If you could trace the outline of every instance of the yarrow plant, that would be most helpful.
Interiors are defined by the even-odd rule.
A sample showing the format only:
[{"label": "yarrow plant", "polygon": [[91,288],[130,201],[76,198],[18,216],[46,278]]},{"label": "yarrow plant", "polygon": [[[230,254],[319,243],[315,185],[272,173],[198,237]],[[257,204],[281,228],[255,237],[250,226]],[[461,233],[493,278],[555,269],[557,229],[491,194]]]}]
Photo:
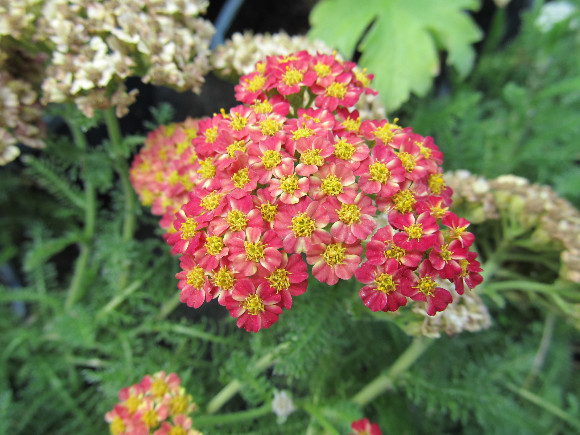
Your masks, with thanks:
[{"label": "yarrow plant", "polygon": [[410,301],[425,301],[428,316],[444,310],[454,297],[440,282],[449,281],[458,295],[482,282],[477,254],[469,249],[475,238],[467,229],[470,223],[449,210],[452,192],[442,178],[442,155],[433,141],[397,124],[397,120],[362,120],[354,106],[362,95],[377,93],[368,86],[374,76],[335,56],[301,51],[288,55],[267,57],[235,87],[236,98],[241,104],[210,118],[162,128],[150,134],[147,145],[135,159],[132,170],[132,181],[144,204],[153,204],[153,212],[163,216],[161,224],[167,231],[165,237],[175,255],[181,255],[181,272],[177,274],[182,302],[196,308],[213,299],[225,306],[241,328],[254,332],[272,326],[284,309],[292,309],[292,298],[306,292],[308,275],[329,286],[354,277],[364,285],[358,294],[371,311],[395,312]]},{"label": "yarrow plant", "polygon": [[146,375],[141,382],[119,390],[119,396],[120,402],[115,405],[113,409],[106,414],[105,419],[109,424],[111,435],[202,435],[192,427],[193,422],[190,415],[198,408],[192,398],[181,385],[181,380],[176,373],[166,374],[163,370],[152,375]]}]

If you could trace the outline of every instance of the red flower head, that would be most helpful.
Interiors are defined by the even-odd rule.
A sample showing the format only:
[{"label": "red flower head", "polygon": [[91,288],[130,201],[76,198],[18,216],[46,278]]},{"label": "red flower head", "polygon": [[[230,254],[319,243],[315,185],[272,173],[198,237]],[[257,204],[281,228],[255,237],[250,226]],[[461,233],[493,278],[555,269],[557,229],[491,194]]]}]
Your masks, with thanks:
[{"label": "red flower head", "polygon": [[277,321],[282,309],[279,305],[281,297],[274,289],[264,283],[260,284],[256,287],[254,280],[246,279],[242,279],[236,283],[231,294],[226,299],[226,307],[230,312],[231,316],[238,318],[237,326],[248,331],[256,332],[263,328],[268,328]]}]

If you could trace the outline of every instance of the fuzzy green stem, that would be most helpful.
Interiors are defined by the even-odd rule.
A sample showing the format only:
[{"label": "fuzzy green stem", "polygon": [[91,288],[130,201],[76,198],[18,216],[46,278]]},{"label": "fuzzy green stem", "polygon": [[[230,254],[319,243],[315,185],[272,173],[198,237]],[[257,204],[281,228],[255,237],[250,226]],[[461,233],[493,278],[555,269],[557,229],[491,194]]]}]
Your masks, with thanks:
[{"label": "fuzzy green stem", "polygon": [[340,434],[329,421],[325,418],[320,410],[315,406],[311,404],[304,403],[300,406],[313,418],[325,429],[327,433],[334,435],[340,435]]},{"label": "fuzzy green stem", "polygon": [[[84,221],[83,239],[79,245],[80,253],[76,260],[73,276],[67,293],[67,297],[65,303],[65,309],[69,311],[82,296],[86,271],[89,261],[91,251],[90,246],[94,236],[96,221],[96,191],[91,181],[84,179],[84,187],[85,199],[84,208],[85,212]],[[86,138],[80,126],[73,121],[67,120],[75,145],[86,154],[88,147]]]},{"label": "fuzzy green stem", "polygon": [[544,283],[525,280],[505,280],[507,281],[494,282],[486,285],[484,290],[488,292],[516,290],[519,291],[540,293],[549,295],[558,294],[572,298],[579,298],[577,286],[567,286],[563,284],[553,283]]},{"label": "fuzzy green stem", "polygon": [[386,372],[381,374],[367,385],[351,399],[355,403],[361,406],[364,406],[377,397],[387,391],[393,389],[396,378],[407,370],[429,347],[434,340],[423,337],[416,337],[411,344],[390,367]]},{"label": "fuzzy green stem", "polygon": [[511,383],[507,383],[506,387],[513,392],[522,398],[553,414],[557,417],[563,420],[578,430],[580,430],[580,420],[574,417],[559,407],[545,400],[539,396],[526,389],[517,386]]},{"label": "fuzzy green stem", "polygon": [[[242,385],[240,381],[235,379],[229,383],[209,401],[205,414],[210,415],[215,413],[227,402],[240,391]],[[288,343],[283,343],[262,357],[254,366],[253,371],[257,373],[260,372],[268,367],[273,363],[275,358],[281,350],[288,346]]]},{"label": "fuzzy green stem", "polygon": [[193,416],[194,423],[197,427],[201,427],[222,424],[227,424],[236,423],[242,421],[250,420],[270,414],[272,411],[271,403],[268,402],[257,408],[238,412],[215,415],[209,415]]},{"label": "fuzzy green stem", "polygon": [[555,323],[555,314],[552,312],[547,315],[542,336],[539,347],[536,353],[533,364],[523,386],[524,389],[529,389],[543,366],[553,335]]}]

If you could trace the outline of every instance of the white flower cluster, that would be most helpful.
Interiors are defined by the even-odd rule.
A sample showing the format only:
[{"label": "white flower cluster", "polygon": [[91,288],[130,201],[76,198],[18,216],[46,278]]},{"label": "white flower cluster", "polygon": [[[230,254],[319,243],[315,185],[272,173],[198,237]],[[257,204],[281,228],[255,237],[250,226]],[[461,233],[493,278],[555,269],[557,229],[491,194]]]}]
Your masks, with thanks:
[{"label": "white flower cluster", "polygon": [[[548,32],[557,24],[571,17],[576,11],[575,5],[567,1],[554,1],[544,4],[542,7],[539,15],[536,19],[534,23],[539,30],[544,33]],[[570,23],[570,28],[577,28],[578,24],[577,20],[572,20]]]},{"label": "white flower cluster", "polygon": [[88,1],[84,0],[45,0],[36,23],[37,29],[33,39],[51,48],[52,56],[43,85],[43,104],[75,100],[85,115],[92,117],[94,109],[115,106],[119,117],[126,114],[128,105],[135,100],[135,92],[127,93],[122,84],[128,76],[140,76],[145,83],[169,86],[181,90],[199,91],[205,74],[209,71],[209,44],[214,31],[212,24],[197,16],[207,8],[207,1],[199,0],[129,0]]},{"label": "white flower cluster", "polygon": [[[212,67],[217,73],[236,82],[242,76],[254,71],[256,63],[271,55],[287,55],[291,53],[304,50],[313,55],[317,53],[326,54],[332,54],[336,52],[323,42],[318,40],[313,41],[304,36],[290,36],[284,32],[272,34],[254,34],[249,31],[243,33],[234,33],[231,38],[223,45],[216,48],[210,59]],[[361,98],[357,105],[361,119],[386,119],[386,111],[383,105],[376,96],[368,94]],[[340,55],[336,54],[337,59],[342,59]]]}]

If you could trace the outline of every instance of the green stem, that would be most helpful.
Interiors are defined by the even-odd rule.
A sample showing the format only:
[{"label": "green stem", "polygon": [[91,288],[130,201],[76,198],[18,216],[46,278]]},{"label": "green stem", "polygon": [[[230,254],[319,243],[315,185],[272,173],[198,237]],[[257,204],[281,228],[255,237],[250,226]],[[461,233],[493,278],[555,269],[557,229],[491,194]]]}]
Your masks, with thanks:
[{"label": "green stem", "polygon": [[535,356],[532,367],[523,385],[523,389],[529,389],[540,371],[544,363],[553,335],[555,323],[555,315],[553,312],[548,314],[545,321],[544,328],[540,344]]},{"label": "green stem", "polygon": [[579,298],[578,290],[573,286],[556,285],[558,283],[550,283],[552,284],[523,280],[505,280],[507,281],[494,282],[486,285],[484,291],[488,291],[493,292],[507,290],[505,291],[514,290],[528,292],[533,292],[547,294],[549,295],[558,294],[572,298]]},{"label": "green stem", "polygon": [[272,413],[272,408],[269,402],[260,407],[244,411],[223,414],[212,416],[214,415],[193,416],[193,420],[196,427],[201,427],[222,424],[234,423],[247,420],[251,420]]},{"label": "green stem", "polygon": [[165,302],[162,305],[157,316],[157,320],[162,320],[166,319],[169,314],[180,304],[180,293],[176,293],[176,294]]},{"label": "green stem", "polygon": [[539,396],[526,389],[517,386],[511,383],[507,383],[506,387],[510,390],[518,395],[522,398],[553,414],[554,415],[563,420],[578,430],[580,430],[580,420],[574,417],[559,407],[545,400]]},{"label": "green stem", "polygon": [[109,108],[104,111],[104,117],[114,156],[116,169],[121,179],[122,187],[125,200],[124,219],[122,234],[122,239],[125,243],[131,240],[135,231],[136,219],[136,202],[129,176],[129,169],[128,164],[125,158],[123,147],[122,137],[118,119],[116,116],[113,108]]},{"label": "green stem", "polygon": [[[85,212],[84,221],[83,240],[79,244],[80,253],[76,261],[73,276],[67,293],[67,297],[65,303],[65,309],[69,310],[81,299],[84,288],[84,282],[91,252],[91,246],[95,231],[96,221],[96,191],[92,182],[88,180],[84,180],[84,187],[85,199],[84,208]],[[79,125],[73,121],[66,120],[72,135],[75,145],[86,155],[88,149],[88,145],[84,133]]]},{"label": "green stem", "polygon": [[416,337],[411,344],[399,357],[386,372],[381,374],[367,385],[350,400],[362,407],[367,404],[375,398],[387,391],[393,389],[396,378],[407,370],[429,347],[434,340],[421,337]]},{"label": "green stem", "polygon": [[[212,398],[208,404],[206,411],[207,415],[210,415],[215,413],[235,395],[239,392],[242,386],[241,381],[234,379]],[[260,372],[268,367],[273,363],[275,358],[281,350],[288,346],[288,343],[283,343],[268,353],[259,360],[252,370],[257,373]]]},{"label": "green stem", "polygon": [[300,406],[313,418],[325,429],[327,433],[334,435],[341,435],[328,420],[323,416],[321,411],[318,408],[311,404],[304,403]]}]

